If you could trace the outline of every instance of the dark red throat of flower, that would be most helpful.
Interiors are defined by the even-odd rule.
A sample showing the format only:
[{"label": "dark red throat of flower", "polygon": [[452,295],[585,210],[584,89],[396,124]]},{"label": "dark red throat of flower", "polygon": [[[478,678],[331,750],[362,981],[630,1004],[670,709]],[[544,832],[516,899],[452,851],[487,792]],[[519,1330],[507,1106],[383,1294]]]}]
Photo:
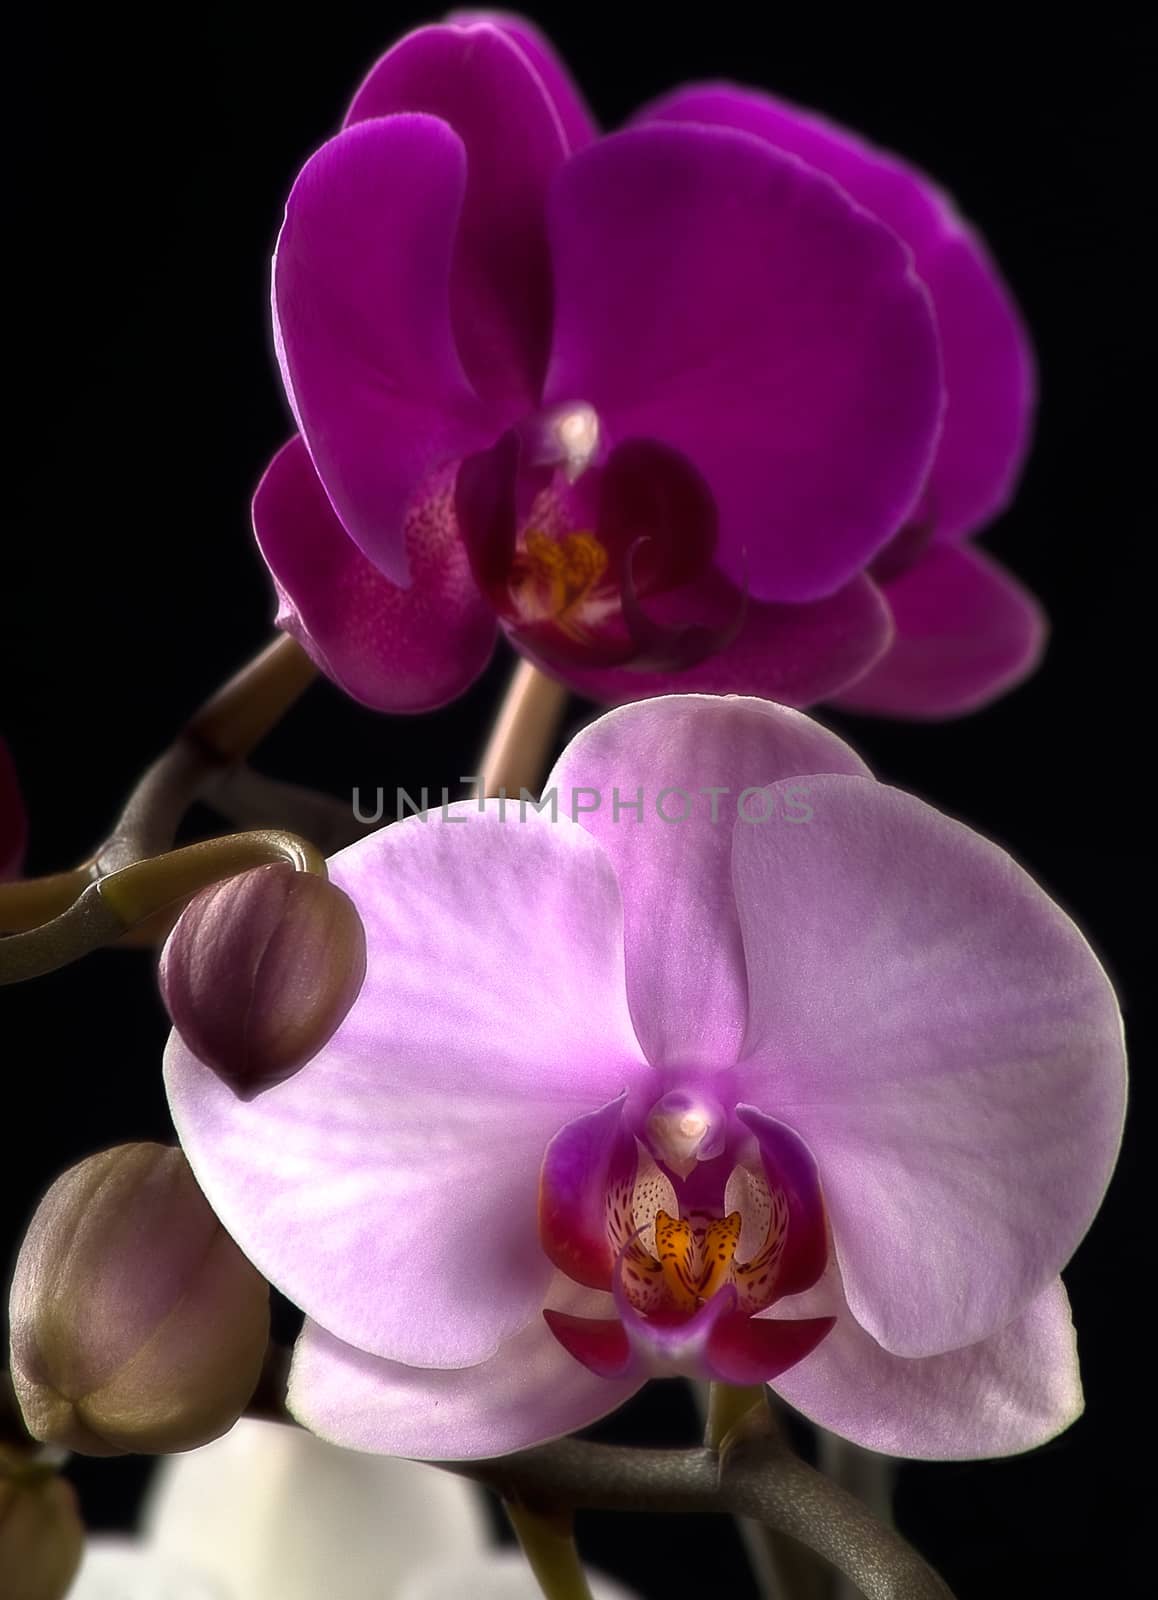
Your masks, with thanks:
[{"label": "dark red throat of flower", "polygon": [[561,471],[526,466],[518,434],[512,429],[491,449],[463,460],[456,482],[456,513],[474,575],[513,641],[550,668],[616,668],[675,673],[725,648],[743,623],[744,599],[738,592],[726,620],[698,614],[700,582],[712,571],[717,534],[717,507],[702,477],[681,454],[651,439],[627,440],[613,449],[603,464],[590,466],[573,482]]}]

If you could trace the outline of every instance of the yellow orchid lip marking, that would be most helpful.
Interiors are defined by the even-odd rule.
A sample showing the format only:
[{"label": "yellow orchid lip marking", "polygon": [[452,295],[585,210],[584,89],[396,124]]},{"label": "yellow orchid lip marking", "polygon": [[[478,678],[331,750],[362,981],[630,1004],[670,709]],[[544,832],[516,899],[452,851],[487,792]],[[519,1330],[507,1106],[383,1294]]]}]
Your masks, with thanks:
[{"label": "yellow orchid lip marking", "polygon": [[702,1265],[699,1286],[700,1298],[706,1300],[732,1278],[734,1260],[741,1233],[741,1213],[734,1212],[724,1218],[714,1220],[708,1227],[701,1246]]},{"label": "yellow orchid lip marking", "polygon": [[673,1218],[660,1209],[655,1218],[656,1247],[664,1283],[673,1305],[680,1310],[692,1311],[732,1279],[734,1258],[741,1231],[741,1216],[739,1212],[711,1221],[700,1237],[687,1220]]},{"label": "yellow orchid lip marking", "polygon": [[517,563],[512,588],[521,609],[540,618],[549,618],[569,632],[573,631],[573,615],[600,582],[608,566],[608,554],[602,543],[588,530],[573,531],[558,538],[532,528],[525,533],[522,559]]}]

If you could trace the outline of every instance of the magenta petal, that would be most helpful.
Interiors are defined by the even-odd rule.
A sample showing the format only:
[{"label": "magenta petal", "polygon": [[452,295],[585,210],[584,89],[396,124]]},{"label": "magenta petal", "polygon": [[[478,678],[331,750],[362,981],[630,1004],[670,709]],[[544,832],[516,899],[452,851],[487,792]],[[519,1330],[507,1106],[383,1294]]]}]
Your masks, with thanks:
[{"label": "magenta petal", "polygon": [[596,1376],[603,1378],[622,1378],[633,1364],[633,1349],[624,1323],[618,1318],[593,1318],[545,1309],[543,1316],[547,1326],[562,1348]]},{"label": "magenta petal", "polygon": [[322,487],[301,438],[296,436],[275,455],[257,490],[253,506],[254,527],[261,552],[273,576],[280,600],[278,624],[299,641],[319,667],[353,698],[378,710],[416,712],[442,705],[456,697],[480,674],[492,652],[496,630],[493,613],[478,591],[455,523],[450,483],[411,510],[406,525],[411,584],[403,590],[381,575],[347,535]]},{"label": "magenta petal", "polygon": [[543,1313],[548,1326],[562,1347],[593,1374],[608,1379],[647,1375],[668,1376],[675,1374],[740,1385],[752,1385],[772,1380],[812,1352],[833,1326],[833,1318],[784,1321],[757,1319],[733,1309],[734,1296],[727,1293],[708,1302],[694,1317],[683,1323],[657,1324],[629,1310],[628,1320],[588,1318],[549,1311]]},{"label": "magenta petal", "polygon": [[834,702],[853,710],[916,718],[941,717],[976,710],[1029,675],[1039,664],[1048,626],[1038,602],[1020,583],[976,549],[968,547],[937,546],[927,551],[914,566],[884,585],[883,592],[893,614],[896,636],[891,648],[866,675],[834,697]]},{"label": "magenta petal", "polygon": [[545,201],[549,181],[568,153],[568,138],[542,78],[518,41],[506,30],[481,17],[422,28],[402,39],[373,68],[351,104],[346,125],[400,113],[417,112],[439,117],[459,136],[466,151],[466,188],[450,279],[451,318],[462,363],[477,392],[508,422],[532,410],[537,403],[548,354],[551,322],[551,269],[546,236]]},{"label": "magenta petal", "polygon": [[344,527],[371,562],[393,582],[406,582],[405,516],[429,475],[485,443],[491,435],[482,407],[466,379],[452,336],[450,314],[451,263],[466,184],[466,157],[462,143],[447,125],[428,116],[404,115],[358,124],[324,145],[305,165],[291,192],[273,264],[275,341],[289,399],[324,487]]},{"label": "magenta petal", "polygon": [[832,1317],[778,1322],[734,1313],[720,1319],[711,1329],[706,1346],[706,1367],[714,1380],[737,1385],[752,1385],[774,1380],[812,1353],[829,1334],[834,1324]]},{"label": "magenta petal", "polygon": [[453,1368],[483,1361],[539,1313],[551,1268],[537,1238],[537,1189],[543,1153],[561,1125],[613,1098],[645,1071],[624,993],[620,897],[611,865],[593,838],[566,821],[466,802],[389,826],[339,853],[330,862],[330,879],[353,898],[367,932],[367,974],[357,1002],[328,1044],[302,1071],[251,1102],[241,1101],[174,1036],[167,1051],[166,1080],[174,1122],[199,1182],[224,1225],[266,1277],[337,1338],[391,1360]]},{"label": "magenta petal", "polygon": [[1028,446],[1035,398],[1034,362],[1029,340],[1015,303],[985,247],[939,187],[924,174],[826,119],[757,91],[708,84],[677,90],[640,114],[639,120],[708,124],[747,131],[832,177],[856,202],[888,225],[912,249],[917,272],[932,297],[942,349],[947,403],[944,427],[927,487],[940,538],[963,534],[989,520],[1007,501]]},{"label": "magenta petal", "polygon": [[644,1316],[630,1302],[619,1281],[613,1291],[626,1339],[620,1339],[606,1319],[583,1324],[582,1318],[547,1318],[553,1333],[575,1358],[603,1376],[683,1376],[743,1385],[769,1381],[809,1353],[832,1327],[833,1318],[774,1321],[757,1319],[737,1309],[737,1292],[731,1285],[720,1290],[687,1318]]},{"label": "magenta petal", "polygon": [[739,1072],[741,1096],[790,1124],[816,1157],[847,1301],[858,1321],[888,1350],[906,1356],[933,1355],[984,1339],[1020,1314],[1068,1260],[1098,1207],[1116,1156],[1124,1111],[1125,1079],[1121,1021],[1111,984],[1076,927],[1002,850],[913,797],[863,779],[820,775],[807,783],[811,817],[804,825],[736,827],[732,868],[748,969],[749,1025]]},{"label": "magenta petal", "polygon": [[[451,1371],[406,1366],[362,1353],[308,1320],[295,1348],[289,1383],[288,1407],[299,1421],[326,1440],[350,1448],[417,1459],[459,1459],[496,1456],[544,1442],[585,1427],[614,1410],[640,1387],[640,1379],[611,1381],[594,1375],[567,1353],[538,1316],[523,1331],[503,1343],[496,1353],[479,1365]],[[578,1311],[597,1307],[608,1299],[557,1280],[553,1304]]]},{"label": "magenta petal", "polygon": [[777,1393],[813,1421],[867,1448],[902,1457],[946,1460],[1003,1456],[1040,1446],[1072,1423],[1084,1409],[1075,1340],[1067,1296],[1060,1280],[1047,1286],[1023,1314],[982,1342],[935,1356],[910,1360],[887,1353],[846,1311],[817,1351],[776,1381]]},{"label": "magenta petal", "polygon": [[738,1118],[755,1136],[768,1186],[773,1191],[779,1190],[787,1202],[788,1219],[784,1250],[779,1259],[774,1287],[775,1297],[796,1295],[813,1287],[824,1273],[828,1253],[826,1221],[819,1174],[813,1154],[791,1128],[751,1106],[738,1106]]},{"label": "magenta petal", "polygon": [[1036,374],[1031,345],[1016,305],[981,240],[963,223],[956,232],[951,225],[939,246],[918,260],[918,270],[933,299],[941,338],[948,401],[945,426],[927,488],[939,540],[958,539],[986,524],[1009,502],[1030,445],[1036,405]]},{"label": "magenta petal", "polygon": [[729,1065],[735,1058],[745,1027],[747,1004],[743,954],[731,883],[731,837],[742,791],[781,778],[830,770],[862,774],[868,769],[847,745],[804,716],[764,701],[680,695],[623,707],[590,725],[571,742],[547,781],[565,807],[575,804],[582,826],[598,839],[613,863],[623,893],[628,993],[637,1032],[650,1061],[662,1066],[698,1063],[714,1069]]},{"label": "magenta petal", "polygon": [[588,1287],[610,1290],[615,1257],[609,1242],[605,1196],[621,1167],[629,1185],[633,1182],[637,1156],[635,1142],[623,1123],[624,1096],[568,1123],[553,1137],[544,1157],[539,1190],[539,1224],[541,1245],[551,1261],[571,1279]]},{"label": "magenta petal", "polygon": [[531,64],[549,95],[566,136],[570,154],[582,148],[596,137],[598,130],[591,113],[569,72],[544,34],[526,17],[499,11],[465,10],[451,13],[447,19],[450,24],[490,23],[512,40]]},{"label": "magenta petal", "polygon": [[654,125],[611,136],[577,155],[556,176],[548,213],[556,272],[556,331],[546,391],[547,404],[586,400],[600,413],[613,437],[653,437],[683,452],[705,477],[720,510],[720,564],[758,599],[808,600],[830,593],[849,580],[901,525],[915,501],[932,458],[942,405],[939,353],[931,310],[898,240],[821,177],[749,136],[725,130]]},{"label": "magenta petal", "polygon": [[[875,583],[860,575],[828,597],[790,606],[748,600],[739,634],[718,653],[677,673],[645,672],[620,668],[568,669],[564,676],[575,689],[595,700],[611,704],[675,692],[756,695],[798,708],[830,697],[861,678],[887,650],[894,635],[890,611]],[[721,627],[745,601],[737,588],[716,573],[695,585],[695,616],[702,621],[706,609]],[[647,609],[660,621],[675,624],[683,620],[683,593],[647,600]]]},{"label": "magenta petal", "polygon": [[0,737],[0,881],[17,876],[21,870],[27,837],[27,817],[14,765],[6,742]]},{"label": "magenta petal", "polygon": [[454,483],[454,508],[457,527],[476,585],[496,606],[503,605],[516,546],[518,477],[521,445],[516,430],[507,430],[491,448],[470,455],[460,463]]}]

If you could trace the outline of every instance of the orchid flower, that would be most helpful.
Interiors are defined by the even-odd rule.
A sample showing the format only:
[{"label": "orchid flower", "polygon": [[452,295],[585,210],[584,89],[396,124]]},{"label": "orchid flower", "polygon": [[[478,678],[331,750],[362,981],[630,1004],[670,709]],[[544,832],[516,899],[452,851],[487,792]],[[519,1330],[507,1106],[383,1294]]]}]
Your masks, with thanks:
[{"label": "orchid flower", "polygon": [[[415,1463],[372,1459],[334,1448],[292,1427],[243,1419],[222,1440],[161,1462],[147,1499],[139,1537],[98,1535],[89,1542],[70,1600],[239,1600],[463,1600],[533,1600],[540,1593],[519,1551],[500,1551],[489,1541],[482,1494],[462,1481]],[[602,1577],[592,1579],[596,1600],[632,1600],[623,1589]]]},{"label": "orchid flower", "polygon": [[[272,268],[275,347],[298,434],[273,460],[254,498],[254,529],[280,596],[279,622],[354,697],[382,710],[419,711],[454,698],[484,669],[500,630],[522,654],[594,699],[621,701],[680,689],[757,692],[797,706],[838,694],[888,659],[894,638],[932,642],[900,656],[902,677],[919,665],[923,683],[903,705],[880,679],[861,703],[940,714],[993,694],[1027,668],[1041,630],[1032,602],[986,564],[946,543],[903,580],[931,538],[954,539],[1005,494],[1023,445],[1029,401],[1028,353],[1013,307],[982,250],[928,181],[859,146],[838,173],[818,138],[803,161],[790,140],[766,137],[751,106],[664,103],[603,138],[549,44],[520,18],[470,13],[407,35],[375,65],[353,99],[342,130],[307,162],[291,190]],[[863,191],[894,172],[913,204],[874,207]]]},{"label": "orchid flower", "polygon": [[577,735],[550,776],[541,806],[468,801],[385,828],[332,858],[331,877],[353,900],[367,929],[367,975],[357,1001],[328,1044],[298,1074],[247,1100],[172,1035],[165,1064],[170,1107],[187,1156],[218,1217],[262,1272],[307,1313],[288,1385],[291,1412],[325,1439],[364,1450],[424,1458],[491,1457],[574,1431],[614,1409],[651,1376],[682,1374],[745,1385],[767,1381],[806,1416],[861,1445],[903,1456],[987,1456],[1027,1449],[1064,1428],[1082,1409],[1073,1331],[1060,1273],[1094,1216],[1116,1157],[1124,1107],[1120,1014],[1108,979],[1073,923],[1001,849],[920,801],[874,780],[850,747],[800,713],[751,699],[677,696],[621,707]]}]

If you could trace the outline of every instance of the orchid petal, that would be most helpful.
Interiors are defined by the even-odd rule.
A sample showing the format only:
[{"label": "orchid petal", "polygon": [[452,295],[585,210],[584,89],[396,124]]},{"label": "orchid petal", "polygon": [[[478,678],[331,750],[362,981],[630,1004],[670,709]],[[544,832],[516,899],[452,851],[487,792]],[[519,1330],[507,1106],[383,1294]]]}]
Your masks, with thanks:
[{"label": "orchid petal", "polygon": [[607,1194],[612,1186],[630,1196],[636,1168],[636,1145],[623,1120],[624,1096],[604,1107],[568,1122],[553,1138],[544,1155],[539,1194],[539,1225],[541,1245],[552,1263],[576,1282],[592,1288],[610,1290],[615,1256],[608,1238]]},{"label": "orchid petal", "polygon": [[490,23],[512,40],[531,64],[547,92],[566,135],[569,153],[573,153],[591,142],[598,135],[598,128],[581,92],[546,35],[526,17],[508,12],[484,10],[466,10],[451,13],[447,19],[450,24]]},{"label": "orchid petal", "polygon": [[561,1124],[623,1091],[645,1067],[632,1030],[624,990],[620,899],[614,873],[598,844],[577,826],[514,808],[465,802],[388,827],[341,852],[329,863],[332,881],[352,896],[367,930],[367,976],[358,1000],[330,1042],[302,1071],[249,1103],[239,1099],[173,1035],[166,1055],[167,1082],[174,1121],[198,1180],[227,1229],[265,1275],[333,1335],[371,1353],[424,1366],[462,1367],[483,1361],[538,1313],[550,1268],[536,1236],[536,1190],[544,1149]]},{"label": "orchid petal", "polygon": [[569,667],[561,675],[577,690],[595,701],[613,704],[669,693],[756,694],[793,708],[810,705],[854,684],[884,656],[894,636],[890,609],[873,581],[861,574],[826,598],[787,606],[748,599],[722,574],[712,573],[697,583],[690,594],[686,590],[648,600],[647,610],[659,622],[671,627],[687,623],[726,630],[742,611],[739,630],[718,652],[677,672],[642,671],[634,668]]},{"label": "orchid petal", "polygon": [[[491,1551],[476,1557],[464,1557],[448,1562],[441,1559],[406,1582],[393,1600],[500,1600],[542,1600],[542,1591],[523,1553],[517,1550]],[[638,1596],[610,1578],[586,1568],[585,1574],[593,1600],[639,1600]]]},{"label": "orchid petal", "polygon": [[747,1105],[736,1108],[740,1120],[754,1134],[769,1192],[780,1195],[787,1215],[783,1249],[778,1256],[768,1298],[799,1294],[816,1284],[824,1270],[828,1253],[826,1222],[818,1170],[812,1153],[791,1128]]},{"label": "orchid petal", "polygon": [[[349,1346],[309,1320],[296,1344],[289,1382],[288,1406],[297,1419],[323,1438],[354,1449],[434,1460],[497,1456],[565,1435],[608,1415],[640,1387],[639,1381],[598,1379],[566,1353],[538,1316],[481,1364],[458,1370],[436,1370],[386,1361]],[[554,1306],[578,1312],[610,1306],[609,1296],[577,1287],[558,1274],[551,1296]]]},{"label": "orchid petal", "polygon": [[344,528],[374,566],[393,582],[406,583],[405,519],[428,477],[489,440],[487,417],[462,368],[451,331],[450,284],[452,257],[467,179],[464,145],[445,123],[424,115],[401,115],[358,124],[328,142],[305,164],[291,192],[274,260],[273,293],[276,344],[287,394],[319,476]]},{"label": "orchid petal", "polygon": [[983,241],[960,216],[946,194],[927,175],[827,119],[763,93],[723,84],[681,87],[642,112],[636,120],[705,124],[747,131],[832,178],[852,199],[890,227],[912,251],[917,274],[930,293],[937,321],[948,400],[943,429],[927,488],[940,539],[959,537],[991,519],[1007,503],[1029,445],[1036,388],[1032,348],[1018,309]]},{"label": "orchid petal", "polygon": [[582,400],[593,406],[614,438],[652,437],[681,451],[707,479],[720,513],[720,563],[736,583],[748,582],[756,599],[802,601],[829,594],[853,577],[902,524],[918,496],[933,454],[942,406],[940,363],[932,314],[899,241],[825,179],[746,134],[658,124],[613,135],[575,156],[557,175],[550,199],[549,223],[556,269],[555,337],[545,396],[548,405]]},{"label": "orchid petal", "polygon": [[824,775],[810,780],[808,825],[736,827],[732,866],[748,971],[749,1023],[740,1075],[743,1096],[791,1125],[817,1159],[849,1307],[863,1327],[897,1356],[930,1356],[984,1339],[1020,1314],[1072,1254],[1100,1203],[1120,1141],[1125,1085],[1121,1022],[1110,982],[1073,923],[1003,851],[915,798],[863,779]]},{"label": "orchid petal", "polygon": [[346,534],[323,488],[300,436],[288,442],[272,460],[256,492],[252,514],[259,547],[274,579],[280,602],[278,624],[298,641],[320,668],[353,698],[378,710],[417,712],[443,705],[465,690],[483,670],[493,650],[496,628],[492,611],[477,590],[455,521],[451,485],[413,506],[405,522],[411,585],[401,589],[380,573]]},{"label": "orchid petal", "polygon": [[544,1318],[547,1326],[564,1350],[596,1376],[605,1379],[620,1379],[634,1366],[634,1352],[625,1324],[619,1317],[595,1318],[554,1311],[544,1311]]},{"label": "orchid petal", "polygon": [[737,1290],[727,1285],[685,1318],[647,1316],[635,1309],[619,1280],[613,1288],[618,1318],[600,1318],[549,1309],[543,1316],[553,1336],[575,1361],[603,1380],[622,1382],[650,1377],[684,1376],[747,1386],[771,1380],[812,1351],[834,1325],[831,1318],[774,1321],[753,1317],[737,1309]]},{"label": "orchid petal", "polygon": [[1020,1316],[980,1342],[934,1356],[909,1360],[885,1351],[847,1311],[815,1352],[776,1380],[776,1392],[811,1420],[866,1448],[906,1458],[949,1460],[1004,1456],[1040,1446],[1070,1425],[1082,1413],[1083,1401],[1069,1302],[1059,1279],[1046,1287]]},{"label": "orchid petal", "polygon": [[352,103],[345,125],[405,113],[424,113],[443,120],[461,140],[466,153],[466,186],[450,278],[450,311],[458,349],[472,385],[501,418],[512,421],[537,406],[550,342],[552,286],[545,217],[546,194],[551,178],[569,153],[567,135],[548,89],[518,39],[485,17],[465,20],[420,28],[399,41],[371,70]]},{"label": "orchid petal", "polygon": [[377,1593],[391,1595],[429,1563],[432,1554],[480,1559],[487,1546],[487,1520],[481,1494],[473,1486],[416,1463],[343,1451],[297,1428],[242,1418],[228,1434],[206,1447],[164,1460],[150,1490],[143,1519],[146,1548],[197,1567],[239,1600],[360,1600]]},{"label": "orchid petal", "polygon": [[897,634],[889,650],[863,677],[834,696],[834,702],[850,709],[897,716],[941,718],[977,709],[1026,678],[1038,666],[1048,627],[1040,605],[1020,583],[974,548],[941,545],[928,550],[914,566],[885,584],[883,591],[893,615]]},{"label": "orchid petal", "polygon": [[[663,1067],[696,1063],[719,1069],[734,1061],[744,1030],[747,1004],[743,956],[731,882],[731,835],[742,790],[781,778],[824,771],[864,774],[867,768],[845,743],[799,714],[758,700],[681,695],[624,707],[603,717],[572,740],[548,780],[546,790],[555,788],[611,858],[623,892],[628,992],[637,1033],[650,1061]],[[597,797],[597,809],[581,812],[585,794]],[[685,806],[687,821],[665,821],[656,806],[675,818]],[[630,809],[639,795],[641,815]]]},{"label": "orchid petal", "polygon": [[[68,1590],[68,1600],[185,1600],[242,1600],[242,1593],[216,1580],[201,1561],[188,1562],[130,1539],[105,1535],[87,1539],[80,1568]],[[262,1595],[253,1595],[245,1600],[265,1600]]]}]

